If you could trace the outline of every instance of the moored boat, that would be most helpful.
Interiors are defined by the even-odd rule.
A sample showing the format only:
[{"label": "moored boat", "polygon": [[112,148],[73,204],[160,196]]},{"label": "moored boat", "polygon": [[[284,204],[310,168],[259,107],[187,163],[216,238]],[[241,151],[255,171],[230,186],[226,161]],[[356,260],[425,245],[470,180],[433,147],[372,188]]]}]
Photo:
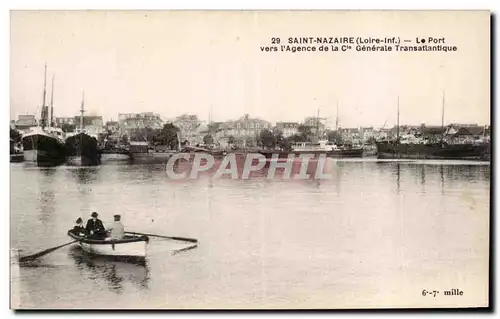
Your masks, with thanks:
[{"label": "moored boat", "polygon": [[312,154],[316,155],[323,154],[327,154],[332,152],[337,149],[335,144],[326,140],[319,140],[315,143],[307,142],[301,142],[292,144],[292,153],[297,155],[304,154]]},{"label": "moored boat", "polygon": [[17,147],[16,143],[11,137],[10,142],[10,162],[20,162],[24,161],[24,155],[19,147]]},{"label": "moored boat", "polygon": [[129,141],[129,158],[132,163],[139,164],[166,164],[172,155],[176,153],[176,151],[167,151],[159,152],[155,151],[153,146],[149,143],[145,141]]},{"label": "moored boat", "polygon": [[29,132],[28,132],[22,136],[22,142],[24,158],[25,161],[34,162],[40,166],[49,166],[61,164],[63,163],[66,157],[66,151],[63,140],[64,132],[59,128],[54,127],[53,114],[53,100],[54,78],[52,82],[52,92],[50,114],[48,105],[46,105],[46,72],[47,68],[45,65],[45,72],[43,98],[40,121],[39,126],[31,127]]},{"label": "moored boat", "polygon": [[133,163],[146,164],[164,164],[168,162],[168,160],[176,153],[170,152],[157,152],[149,151],[151,152],[137,153],[131,153],[130,155],[130,159]]},{"label": "moored boat", "polygon": [[67,150],[68,158],[68,163],[74,165],[90,166],[99,165],[101,162],[101,153],[98,147],[97,139],[95,137],[88,135],[86,132],[82,131],[75,134],[68,136],[65,141],[65,145]]},{"label": "moored boat", "polygon": [[341,147],[336,148],[328,154],[328,156],[333,157],[363,157],[364,153],[364,151],[363,147],[354,146],[349,144],[346,144]]},{"label": "moored boat", "polygon": [[20,153],[18,154],[11,154],[10,157],[10,162],[13,163],[23,162],[24,160],[24,154]]},{"label": "moored boat", "polygon": [[397,141],[383,141],[377,143],[378,158],[385,159],[445,159],[468,160],[488,160],[488,155],[490,152],[490,144],[449,144],[445,142],[437,143],[401,143]]},{"label": "moored boat", "polygon": [[84,126],[84,93],[82,93],[82,99],[80,113],[81,113],[80,120],[80,127],[76,132],[68,134],[65,141],[65,145],[68,158],[67,160],[69,165],[84,166],[95,166],[101,164],[101,151],[98,146],[97,136],[92,136],[85,131]]},{"label": "moored boat", "polygon": [[104,151],[103,149],[101,156],[101,163],[112,162],[123,162],[130,161],[131,157],[129,153],[128,152],[114,151]]},{"label": "moored boat", "polygon": [[445,127],[444,122],[444,114],[445,96],[443,90],[443,98],[441,126],[433,129],[433,136],[423,136],[422,130],[417,134],[408,134],[400,135],[399,116],[399,95],[398,98],[397,121],[397,131],[395,140],[385,140],[376,142],[378,158],[383,159],[441,159],[446,160],[450,159],[457,160],[490,160],[491,146],[489,142],[485,139],[486,127],[482,128],[483,139],[479,140],[457,141],[454,137],[458,132],[452,133],[451,127]]},{"label": "moored boat", "polygon": [[363,149],[363,156],[373,156],[377,155],[377,148],[375,144],[364,144]]},{"label": "moored boat", "polygon": [[48,165],[55,165],[62,164],[66,158],[66,151],[62,137],[63,135],[62,130],[58,130],[55,128],[50,128],[41,126],[39,127],[33,127],[27,134],[23,135],[22,140],[24,159],[25,161],[34,162],[41,166]]},{"label": "moored boat", "polygon": [[189,154],[196,153],[205,153],[209,154],[213,156],[223,156],[227,154],[228,153],[224,150],[218,149],[211,149],[200,147],[190,146],[186,146],[180,150],[180,153],[191,153]]},{"label": "moored boat", "polygon": [[259,153],[263,155],[268,159],[273,158],[286,159],[291,154],[297,157],[303,154],[311,154],[316,157],[324,154],[328,157],[363,157],[363,148],[359,147],[354,147],[349,145],[345,145],[341,147],[333,143],[326,140],[321,140],[316,143],[304,142],[292,144],[292,151],[276,150],[260,150]]},{"label": "moored boat", "polygon": [[118,146],[112,145],[114,146],[109,146],[109,144],[106,144],[104,148],[105,149],[100,149],[101,157],[101,162],[125,161],[129,161],[131,158],[130,154],[130,150],[124,147]]},{"label": "moored boat", "polygon": [[290,153],[291,154],[295,155],[294,152],[289,152],[281,150],[260,150],[258,153],[265,156],[267,158],[265,159],[270,159],[274,158],[279,159],[287,159]]},{"label": "moored boat", "polygon": [[78,240],[78,245],[86,252],[96,255],[118,257],[125,257],[146,258],[147,246],[149,241],[149,237],[142,235],[137,235],[133,233],[126,232],[125,238],[118,240],[112,240],[108,238],[104,239],[94,239],[79,235],[70,230],[67,235],[76,240]]}]

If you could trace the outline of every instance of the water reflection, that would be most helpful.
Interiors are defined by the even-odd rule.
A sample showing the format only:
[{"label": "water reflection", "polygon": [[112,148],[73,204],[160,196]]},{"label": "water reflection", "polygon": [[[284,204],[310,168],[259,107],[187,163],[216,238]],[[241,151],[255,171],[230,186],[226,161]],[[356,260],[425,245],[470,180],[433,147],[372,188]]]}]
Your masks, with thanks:
[{"label": "water reflection", "polygon": [[39,185],[38,189],[37,198],[39,204],[37,209],[40,213],[38,216],[38,218],[41,222],[46,223],[50,221],[52,215],[54,214],[55,210],[56,201],[55,200],[55,194],[53,188],[53,181],[55,177],[56,173],[56,169],[40,169],[40,180],[38,184]]},{"label": "water reflection", "polygon": [[444,165],[440,165],[439,170],[440,179],[441,193],[444,194],[445,185],[444,174]]},{"label": "water reflection", "polygon": [[[333,287],[335,294],[361,287],[373,292],[383,282],[398,283],[400,264],[408,278],[422,279],[422,265],[426,265],[425,274],[449,274],[460,265],[466,265],[476,279],[475,269],[483,269],[480,245],[487,226],[486,216],[489,208],[490,166],[458,163],[401,161],[385,162],[368,161],[362,162],[328,160],[327,164],[335,177],[331,180],[284,180],[279,170],[273,180],[266,179],[267,170],[249,180],[213,179],[201,177],[196,180],[174,180],[168,177],[163,166],[127,165],[103,165],[97,169],[60,167],[53,170],[27,169],[23,166],[11,166],[12,186],[11,237],[13,248],[24,248],[26,253],[33,253],[66,242],[66,230],[79,215],[86,218],[93,209],[105,215],[104,221],[116,211],[124,215],[126,227],[158,233],[199,238],[202,245],[197,249],[182,253],[158,246],[158,251],[142,265],[89,256],[78,248],[61,249],[20,270],[25,307],[59,308],[62,304],[85,308],[114,307],[152,307],[175,308],[202,305],[213,307],[230,302],[252,306],[266,298],[270,304],[279,298],[292,297],[297,293],[316,295],[324,289]],[[177,160],[175,168],[189,172],[189,163]],[[39,219],[42,205],[45,218],[51,219],[43,224]],[[463,274],[459,272],[450,274],[450,283]],[[459,282],[457,284],[471,291],[475,288]],[[401,293],[412,290],[403,283]],[[297,287],[297,278],[303,278]]]},{"label": "water reflection", "polygon": [[420,181],[421,185],[425,185],[426,175],[426,167],[425,165],[421,165],[420,168]]},{"label": "water reflection", "polygon": [[91,167],[83,167],[79,168],[73,169],[68,170],[70,171],[72,176],[76,179],[79,184],[88,184],[92,183],[92,181],[96,180],[98,175],[98,168],[94,167],[90,168]]},{"label": "water reflection", "polygon": [[142,260],[126,259],[119,260],[108,257],[90,255],[77,246],[72,246],[69,251],[69,255],[75,262],[79,270],[87,275],[89,279],[98,281],[103,280],[107,283],[110,290],[116,293],[123,293],[126,286],[129,283],[139,289],[147,289],[149,282],[149,269],[146,261]]},{"label": "water reflection", "polygon": [[412,182],[420,184],[423,188],[426,184],[433,183],[437,183],[443,195],[447,187],[454,187],[454,183],[461,182],[490,182],[490,165],[462,164],[428,164],[405,162],[377,162],[378,171],[381,176],[385,176],[392,175],[396,185],[396,192],[400,192],[405,183]]},{"label": "water reflection", "polygon": [[400,174],[401,176],[400,167],[400,163],[397,163],[396,166],[397,185],[397,186],[396,190],[399,195],[401,187],[400,182],[401,177]]}]

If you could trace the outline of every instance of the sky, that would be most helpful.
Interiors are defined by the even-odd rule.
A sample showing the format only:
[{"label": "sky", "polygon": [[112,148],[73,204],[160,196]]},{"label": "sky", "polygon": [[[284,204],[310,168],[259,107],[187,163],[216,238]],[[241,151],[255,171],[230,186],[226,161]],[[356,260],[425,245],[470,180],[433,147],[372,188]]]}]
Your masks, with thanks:
[{"label": "sky", "polygon": [[[102,115],[104,120],[117,119],[119,113],[155,111],[167,119],[186,113],[195,114],[202,120],[208,121],[211,109],[213,122],[236,119],[246,114],[271,121],[300,121],[319,112],[329,126],[334,128],[338,110],[339,125],[345,127],[395,125],[397,120],[397,107],[399,95],[400,123],[440,125],[444,94],[445,123],[476,123],[482,125],[490,123],[490,18],[488,12],[404,12],[308,11],[299,12],[281,11],[254,12],[234,11],[11,11],[10,80],[10,102],[11,120],[22,114],[40,114],[44,79],[44,64],[47,63],[47,91],[50,100],[51,78],[55,75],[54,102],[55,116],[77,116],[84,90],[86,115]],[[398,37],[414,41],[416,37],[444,37],[447,45],[457,45],[458,52],[300,52],[262,52],[260,47],[271,45],[270,39],[278,36],[283,44],[290,37],[345,37]]]}]

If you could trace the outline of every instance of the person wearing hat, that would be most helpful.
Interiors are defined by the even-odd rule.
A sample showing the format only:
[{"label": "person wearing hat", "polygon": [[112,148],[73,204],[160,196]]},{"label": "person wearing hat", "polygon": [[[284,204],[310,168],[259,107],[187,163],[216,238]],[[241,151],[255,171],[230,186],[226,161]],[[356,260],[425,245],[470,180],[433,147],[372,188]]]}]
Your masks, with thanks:
[{"label": "person wearing hat", "polygon": [[121,239],[125,236],[124,227],[120,220],[121,220],[121,216],[119,215],[114,215],[114,221],[111,228],[110,229],[110,239],[113,240],[117,240]]},{"label": "person wearing hat", "polygon": [[79,217],[76,221],[76,223],[73,229],[73,233],[77,234],[78,235],[84,235],[86,231],[85,227],[83,226],[83,222],[82,218]]},{"label": "person wearing hat", "polygon": [[93,237],[106,237],[106,232],[103,224],[101,220],[99,218],[98,220],[98,215],[95,211],[91,215],[92,218],[88,220],[86,226],[86,230],[87,234]]}]

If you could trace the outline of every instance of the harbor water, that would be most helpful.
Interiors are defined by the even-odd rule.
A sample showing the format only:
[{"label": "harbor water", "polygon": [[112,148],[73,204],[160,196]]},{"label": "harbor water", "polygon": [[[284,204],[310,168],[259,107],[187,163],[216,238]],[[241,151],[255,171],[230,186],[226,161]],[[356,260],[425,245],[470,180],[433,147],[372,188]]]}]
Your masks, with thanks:
[{"label": "harbor water", "polygon": [[[126,230],[199,239],[198,247],[180,252],[188,244],[151,237],[146,263],[130,263],[90,257],[74,246],[61,248],[29,265],[11,265],[12,307],[25,309],[86,308],[139,309],[143,308],[170,309],[346,308],[365,307],[458,306],[486,304],[488,296],[490,185],[490,163],[450,161],[382,161],[367,159],[340,160],[328,159],[335,175],[331,180],[288,180],[255,176],[247,180],[213,179],[207,174],[195,179],[173,180],[168,177],[164,165],[133,165],[118,162],[89,168],[62,166],[51,168],[38,168],[25,163],[11,163],[11,248],[22,254],[33,253],[71,241],[66,233],[78,217],[87,219],[93,211],[98,212],[105,225],[110,225],[114,214],[120,214]],[[463,296],[422,297],[422,290],[445,290],[462,289]]]}]

